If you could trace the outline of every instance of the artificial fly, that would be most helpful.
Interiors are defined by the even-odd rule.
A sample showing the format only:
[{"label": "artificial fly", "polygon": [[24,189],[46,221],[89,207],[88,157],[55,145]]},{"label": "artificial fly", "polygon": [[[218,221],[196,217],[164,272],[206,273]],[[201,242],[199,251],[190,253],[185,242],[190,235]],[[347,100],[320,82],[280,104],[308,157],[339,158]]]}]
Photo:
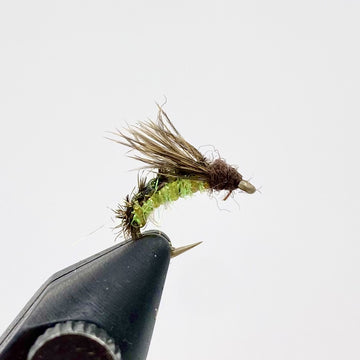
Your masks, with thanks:
[{"label": "artificial fly", "polygon": [[255,193],[256,189],[252,184],[243,179],[242,175],[233,167],[229,165],[221,158],[211,161],[202,154],[192,145],[183,138],[174,126],[162,108],[158,104],[158,115],[157,122],[151,121],[140,123],[136,126],[129,128],[127,134],[118,130],[114,134],[121,139],[111,139],[116,142],[126,146],[140,154],[129,156],[146,164],[143,168],[153,170],[156,174],[152,179],[140,178],[138,182],[138,191],[126,197],[124,204],[119,206],[115,211],[116,217],[122,222],[116,227],[126,237],[130,237],[134,240],[140,239],[142,229],[147,223],[149,217],[154,210],[162,205],[193,194],[199,191],[217,191],[226,190],[227,194],[224,199],[225,200],[230,196],[232,192],[239,189],[249,194]]}]

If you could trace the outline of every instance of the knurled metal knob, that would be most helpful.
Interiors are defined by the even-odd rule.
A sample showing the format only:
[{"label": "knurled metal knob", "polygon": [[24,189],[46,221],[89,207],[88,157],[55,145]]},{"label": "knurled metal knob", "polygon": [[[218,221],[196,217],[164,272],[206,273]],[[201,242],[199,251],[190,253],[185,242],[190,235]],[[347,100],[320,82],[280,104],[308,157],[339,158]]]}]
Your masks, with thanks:
[{"label": "knurled metal knob", "polygon": [[30,349],[28,355],[27,360],[103,360],[121,360],[120,350],[113,339],[108,335],[106,331],[93,324],[82,321],[66,321],[68,322],[58,323],[54,326],[47,329],[42,335],[38,337],[36,341]]}]

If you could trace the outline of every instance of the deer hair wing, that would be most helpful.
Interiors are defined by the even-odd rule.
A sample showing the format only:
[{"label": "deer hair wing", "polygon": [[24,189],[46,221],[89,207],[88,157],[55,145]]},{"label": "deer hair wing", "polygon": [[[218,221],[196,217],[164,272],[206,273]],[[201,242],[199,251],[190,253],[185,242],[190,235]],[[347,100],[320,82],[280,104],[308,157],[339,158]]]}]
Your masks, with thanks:
[{"label": "deer hair wing", "polygon": [[114,135],[118,135],[121,139],[113,140],[128,147],[138,152],[138,154],[129,156],[146,164],[143,168],[153,169],[157,169],[159,173],[164,175],[183,176],[190,175],[194,178],[201,180],[207,179],[209,162],[196,148],[185,140],[176,129],[160,106],[159,109],[157,122],[152,121],[142,122],[135,126],[127,129],[127,133],[118,130]]}]

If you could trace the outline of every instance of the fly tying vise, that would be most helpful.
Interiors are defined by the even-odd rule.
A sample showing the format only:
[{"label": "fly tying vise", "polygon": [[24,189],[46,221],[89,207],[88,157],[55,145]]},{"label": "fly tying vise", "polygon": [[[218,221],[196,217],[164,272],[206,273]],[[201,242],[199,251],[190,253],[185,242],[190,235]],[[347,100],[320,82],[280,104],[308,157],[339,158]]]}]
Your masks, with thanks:
[{"label": "fly tying vise", "polygon": [[[141,178],[138,183],[138,189],[136,193],[127,196],[124,203],[115,210],[116,217],[122,222],[116,227],[127,237],[137,240],[141,235],[140,229],[145,226],[150,215],[159,206],[193,194],[199,191],[217,191],[224,190],[229,191],[223,200],[228,198],[233,191],[239,189],[249,194],[255,193],[256,189],[252,184],[245,180],[239,172],[220,158],[210,161],[193,146],[184,139],[176,129],[163,109],[158,105],[158,117],[157,122],[151,121],[141,123],[128,129],[128,134],[119,131],[112,133],[121,139],[110,139],[116,142],[129,147],[140,154],[132,157],[146,164],[143,168],[152,170],[157,174],[151,179]],[[198,243],[174,250],[172,256],[175,256],[198,244]]]}]

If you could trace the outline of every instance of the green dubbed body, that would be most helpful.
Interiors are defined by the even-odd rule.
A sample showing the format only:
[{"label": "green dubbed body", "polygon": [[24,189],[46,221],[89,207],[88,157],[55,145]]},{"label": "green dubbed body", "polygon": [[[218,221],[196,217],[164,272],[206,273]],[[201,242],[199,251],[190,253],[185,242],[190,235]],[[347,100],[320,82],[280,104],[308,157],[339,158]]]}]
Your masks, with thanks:
[{"label": "green dubbed body", "polygon": [[149,217],[153,210],[166,203],[175,201],[179,198],[182,198],[193,194],[198,191],[202,191],[209,188],[209,185],[205,182],[183,178],[179,178],[169,182],[161,182],[161,179],[157,178],[152,180],[146,185],[142,191],[135,195],[131,202],[132,208],[131,214],[129,214],[131,218],[131,226],[139,229],[145,226]]}]

